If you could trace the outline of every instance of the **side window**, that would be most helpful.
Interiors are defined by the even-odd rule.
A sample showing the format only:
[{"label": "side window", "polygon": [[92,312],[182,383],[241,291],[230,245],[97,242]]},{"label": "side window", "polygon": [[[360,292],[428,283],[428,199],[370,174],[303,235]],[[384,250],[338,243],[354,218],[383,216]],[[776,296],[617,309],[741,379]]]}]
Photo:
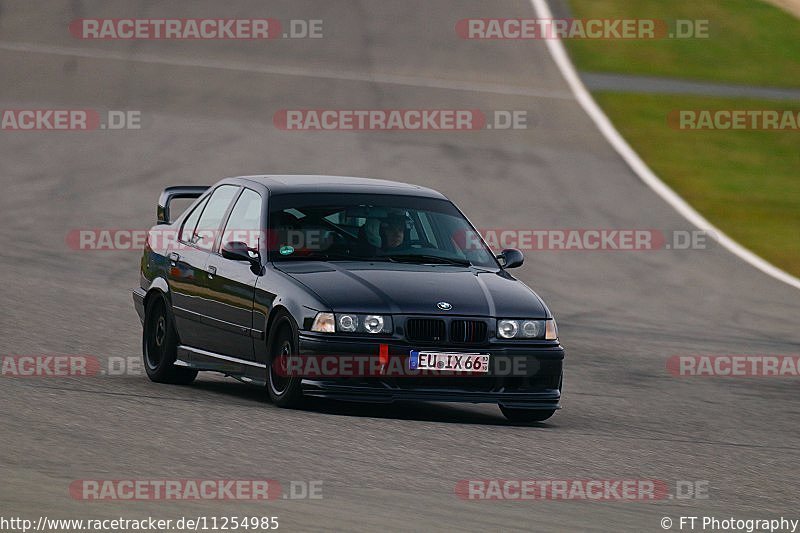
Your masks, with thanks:
[{"label": "side window", "polygon": [[223,234],[223,242],[235,241],[244,242],[251,248],[257,249],[262,228],[261,223],[262,199],[259,194],[249,189],[245,189],[237,201],[230,215]]},{"label": "side window", "polygon": [[194,233],[198,221],[207,202],[209,197],[207,196],[202,202],[198,204],[189,216],[185,220],[181,228],[179,240],[183,242],[190,242]]},{"label": "side window", "polygon": [[233,198],[238,191],[239,187],[234,185],[222,185],[213,192],[199,220],[193,236],[192,241],[199,247],[206,250],[211,250],[224,216]]}]

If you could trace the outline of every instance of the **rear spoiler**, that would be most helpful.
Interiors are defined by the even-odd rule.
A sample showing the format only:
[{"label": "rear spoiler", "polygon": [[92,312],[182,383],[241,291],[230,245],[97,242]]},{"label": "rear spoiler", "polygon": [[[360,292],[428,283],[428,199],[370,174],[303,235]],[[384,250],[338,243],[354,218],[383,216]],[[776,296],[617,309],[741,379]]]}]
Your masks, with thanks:
[{"label": "rear spoiler", "polygon": [[178,198],[198,198],[211,187],[208,186],[172,186],[165,189],[161,194],[158,201],[157,212],[157,224],[170,224],[170,204],[173,199]]}]

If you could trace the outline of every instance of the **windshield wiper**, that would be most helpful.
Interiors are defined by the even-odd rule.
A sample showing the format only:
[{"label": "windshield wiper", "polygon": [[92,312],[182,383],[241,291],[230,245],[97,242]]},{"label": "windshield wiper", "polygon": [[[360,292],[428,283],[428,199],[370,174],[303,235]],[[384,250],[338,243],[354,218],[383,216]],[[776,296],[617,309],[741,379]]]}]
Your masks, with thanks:
[{"label": "windshield wiper", "polygon": [[281,256],[279,261],[347,261],[360,262],[389,261],[390,259],[386,257],[376,257],[359,255],[337,252],[319,252],[308,255],[286,256]]},{"label": "windshield wiper", "polygon": [[404,262],[429,263],[449,264],[463,266],[471,266],[471,262],[469,260],[432,255],[420,254],[396,254],[384,256],[393,261]]}]

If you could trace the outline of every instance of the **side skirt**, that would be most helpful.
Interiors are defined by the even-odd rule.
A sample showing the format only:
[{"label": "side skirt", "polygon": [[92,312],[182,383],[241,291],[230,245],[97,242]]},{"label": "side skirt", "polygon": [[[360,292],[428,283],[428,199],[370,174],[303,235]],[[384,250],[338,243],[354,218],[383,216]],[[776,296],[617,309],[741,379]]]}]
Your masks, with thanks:
[{"label": "side skirt", "polygon": [[177,351],[176,366],[180,366],[192,368],[202,371],[215,371],[234,378],[244,383],[262,386],[266,386],[266,364],[237,358],[216,353],[184,345],[179,345]]}]

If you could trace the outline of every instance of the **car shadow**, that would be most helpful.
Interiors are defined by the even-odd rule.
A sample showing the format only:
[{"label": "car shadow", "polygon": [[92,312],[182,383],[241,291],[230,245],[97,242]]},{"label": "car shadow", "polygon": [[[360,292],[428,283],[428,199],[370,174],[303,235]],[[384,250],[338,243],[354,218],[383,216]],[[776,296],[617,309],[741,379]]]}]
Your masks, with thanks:
[{"label": "car shadow", "polygon": [[[304,405],[297,410],[313,413],[363,418],[367,417],[389,419],[456,424],[467,424],[548,429],[557,427],[549,422],[516,423],[506,420],[495,405],[491,407],[496,413],[467,407],[471,404],[463,404],[409,401],[401,401],[389,404],[343,401],[309,397],[305,399]],[[264,389],[260,387],[246,384],[230,379],[218,380],[207,380],[199,379],[190,387],[249,401],[257,402],[274,409],[280,409],[273,405]]]}]

